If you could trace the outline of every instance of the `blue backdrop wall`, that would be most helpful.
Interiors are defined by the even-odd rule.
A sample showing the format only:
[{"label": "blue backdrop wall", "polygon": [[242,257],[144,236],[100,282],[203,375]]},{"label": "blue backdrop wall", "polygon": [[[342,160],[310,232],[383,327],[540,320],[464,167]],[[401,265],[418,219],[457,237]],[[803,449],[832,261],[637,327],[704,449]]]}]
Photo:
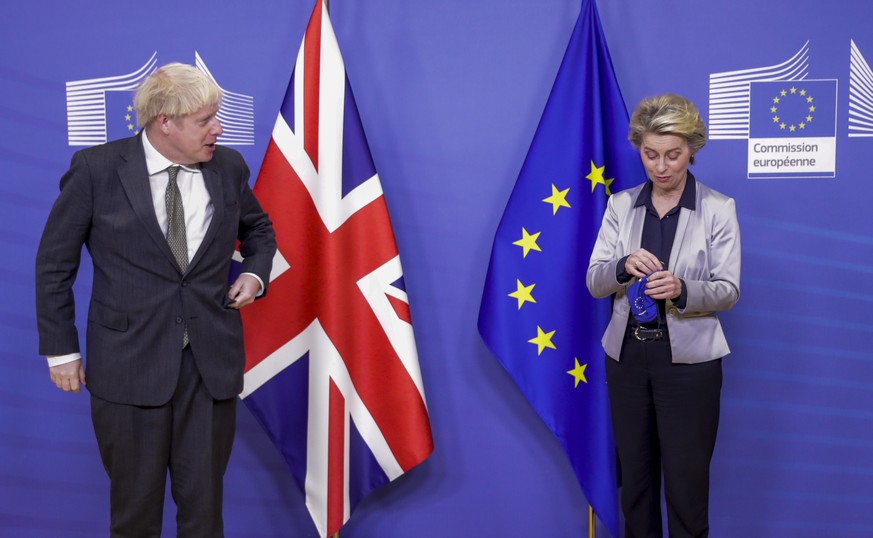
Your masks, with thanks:
[{"label": "blue backdrop wall", "polygon": [[[619,82],[629,108],[646,95],[674,90],[691,98],[706,116],[713,134],[693,169],[699,179],[736,198],[744,245],[742,296],[737,307],[722,317],[733,352],[726,361],[722,421],[713,466],[712,535],[718,537],[860,537],[873,535],[873,354],[870,350],[873,254],[869,207],[873,195],[866,158],[873,152],[872,78],[865,57],[873,59],[873,5],[866,1],[738,0],[731,2],[600,0],[598,6]],[[561,451],[477,335],[476,318],[493,235],[533,135],[580,6],[580,0],[445,0],[438,2],[332,0],[331,14],[386,195],[404,265],[436,445],[434,455],[420,467],[363,502],[342,537],[584,536],[586,502]],[[254,126],[241,150],[256,176],[312,5],[310,0],[193,3],[176,1],[60,3],[38,0],[5,3],[0,25],[0,243],[2,247],[0,323],[0,535],[22,537],[89,537],[107,535],[108,487],[91,430],[87,395],[62,394],[49,381],[44,359],[37,355],[32,264],[42,226],[73,151],[67,119],[67,82],[130,75],[151,60],[195,62],[195,52],[225,89],[252,97]],[[275,450],[245,409],[241,408],[236,445],[228,473],[225,517],[228,537],[315,537],[301,496]],[[829,125],[820,136],[817,170],[762,169],[759,141],[797,136],[742,119],[743,110],[768,116],[767,100],[782,88],[746,82],[770,76],[799,79],[826,101],[814,118]],[[125,132],[122,109],[126,94],[107,100],[110,139]],[[90,270],[84,267],[77,286],[80,298],[89,292]],[[166,536],[173,536],[173,510],[166,510]],[[752,97],[730,93],[745,83]],[[802,113],[785,123],[805,124]]]}]

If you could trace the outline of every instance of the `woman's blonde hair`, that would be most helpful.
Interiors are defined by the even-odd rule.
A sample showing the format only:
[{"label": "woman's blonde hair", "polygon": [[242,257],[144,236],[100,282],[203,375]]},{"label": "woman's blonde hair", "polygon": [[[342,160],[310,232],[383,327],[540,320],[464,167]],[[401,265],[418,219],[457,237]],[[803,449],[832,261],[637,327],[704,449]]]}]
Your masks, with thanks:
[{"label": "woman's blonde hair", "polygon": [[137,89],[134,98],[134,106],[137,116],[137,123],[141,127],[150,125],[160,113],[172,118],[178,118],[195,112],[205,106],[221,105],[221,90],[213,80],[203,72],[190,65],[179,63],[170,63],[158,69],[146,78]]},{"label": "woman's blonde hair", "polygon": [[672,93],[644,98],[634,111],[630,120],[630,129],[628,138],[635,147],[639,150],[644,134],[668,134],[682,137],[688,145],[691,152],[690,163],[694,164],[694,156],[706,143],[706,127],[695,105],[688,99]]}]

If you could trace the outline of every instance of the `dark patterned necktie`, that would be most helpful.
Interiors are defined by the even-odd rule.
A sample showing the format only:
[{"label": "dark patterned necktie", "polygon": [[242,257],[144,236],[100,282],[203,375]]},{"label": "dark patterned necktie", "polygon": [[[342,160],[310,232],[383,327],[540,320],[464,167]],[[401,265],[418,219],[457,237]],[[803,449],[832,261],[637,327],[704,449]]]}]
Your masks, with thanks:
[{"label": "dark patterned necktie", "polygon": [[[188,265],[188,252],[184,212],[180,191],[177,182],[177,176],[181,166],[172,166],[167,169],[169,178],[165,194],[166,207],[168,223],[166,237],[171,250],[180,269],[184,273]],[[183,337],[182,348],[187,347],[189,340],[186,327]]]},{"label": "dark patterned necktie", "polygon": [[184,213],[180,191],[177,182],[177,177],[180,167],[171,165],[168,169],[169,179],[165,194],[165,198],[168,224],[166,237],[172,252],[180,269],[184,272],[188,265],[188,252]]}]

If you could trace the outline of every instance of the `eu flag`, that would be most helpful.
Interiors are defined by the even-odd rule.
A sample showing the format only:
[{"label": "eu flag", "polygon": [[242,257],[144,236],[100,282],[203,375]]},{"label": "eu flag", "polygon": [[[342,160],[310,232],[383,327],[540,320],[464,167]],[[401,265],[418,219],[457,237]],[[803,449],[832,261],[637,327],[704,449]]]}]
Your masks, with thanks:
[{"label": "eu flag", "polygon": [[609,301],[592,299],[585,286],[586,268],[610,194],[645,179],[639,156],[627,140],[628,116],[615,76],[593,0],[585,0],[528,154],[497,230],[477,324],[484,341],[511,376],[565,450],[589,504],[614,537],[619,535],[616,465],[605,375],[605,357],[599,341],[609,317]]}]

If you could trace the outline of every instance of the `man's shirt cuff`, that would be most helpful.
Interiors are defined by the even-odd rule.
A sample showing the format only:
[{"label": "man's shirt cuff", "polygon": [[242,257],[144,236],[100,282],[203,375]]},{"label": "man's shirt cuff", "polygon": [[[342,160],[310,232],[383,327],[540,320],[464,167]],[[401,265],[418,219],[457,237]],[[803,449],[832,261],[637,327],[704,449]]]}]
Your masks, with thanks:
[{"label": "man's shirt cuff", "polygon": [[256,278],[260,285],[260,289],[256,295],[256,297],[260,297],[264,292],[265,287],[264,286],[263,280],[257,275],[253,273],[247,272],[241,273],[241,274],[253,276],[255,278]]},{"label": "man's shirt cuff", "polygon": [[48,362],[49,367],[54,367],[81,359],[81,354],[78,352],[69,354],[61,355],[50,355],[46,357]]}]

